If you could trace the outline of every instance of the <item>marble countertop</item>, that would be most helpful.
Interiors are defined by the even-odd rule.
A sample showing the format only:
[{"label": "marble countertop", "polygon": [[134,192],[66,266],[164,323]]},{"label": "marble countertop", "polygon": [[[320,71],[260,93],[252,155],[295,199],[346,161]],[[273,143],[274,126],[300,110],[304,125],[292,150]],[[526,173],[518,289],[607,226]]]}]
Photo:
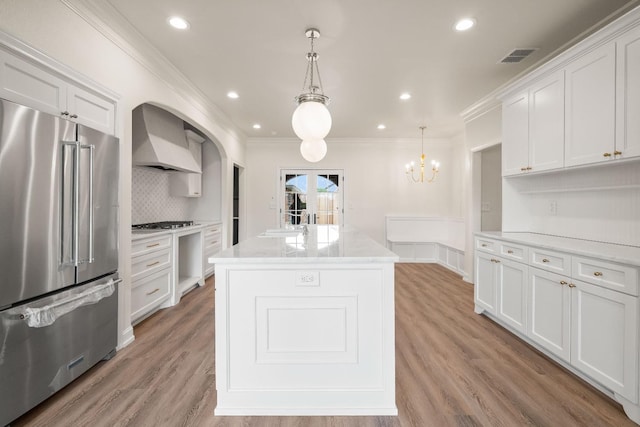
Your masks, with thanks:
[{"label": "marble countertop", "polygon": [[264,263],[360,263],[397,262],[399,257],[363,233],[352,227],[342,227],[334,225],[317,225],[308,227],[306,232],[300,227],[288,230],[284,229],[269,230],[255,237],[243,241],[208,258],[208,263],[235,264]]},{"label": "marble countertop", "polygon": [[478,232],[474,234],[479,237],[494,238],[521,244],[530,245],[562,252],[563,251],[578,255],[636,266],[640,267],[640,247],[614,244],[580,239],[525,232]]},{"label": "marble countertop", "polygon": [[132,229],[131,240],[134,241],[142,239],[152,237],[156,237],[165,234],[188,234],[192,232],[196,232],[204,228],[207,224],[196,224],[191,226],[183,227],[172,229]]}]

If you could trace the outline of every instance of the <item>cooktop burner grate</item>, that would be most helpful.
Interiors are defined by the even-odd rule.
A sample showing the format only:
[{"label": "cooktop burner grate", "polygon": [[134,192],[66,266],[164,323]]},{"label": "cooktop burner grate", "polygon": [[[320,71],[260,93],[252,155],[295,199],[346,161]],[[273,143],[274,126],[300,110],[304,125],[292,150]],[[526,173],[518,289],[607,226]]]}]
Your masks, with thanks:
[{"label": "cooktop burner grate", "polygon": [[132,226],[133,229],[143,230],[148,229],[172,229],[190,226],[194,225],[194,221],[164,221],[160,222],[148,223],[141,224],[137,224]]}]

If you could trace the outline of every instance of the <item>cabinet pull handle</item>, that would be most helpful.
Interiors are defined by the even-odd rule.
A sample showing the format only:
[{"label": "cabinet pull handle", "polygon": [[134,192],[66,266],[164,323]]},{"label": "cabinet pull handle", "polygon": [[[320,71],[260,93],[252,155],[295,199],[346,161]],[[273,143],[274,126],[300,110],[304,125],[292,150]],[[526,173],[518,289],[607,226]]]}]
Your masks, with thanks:
[{"label": "cabinet pull handle", "polygon": [[569,284],[565,281],[563,280],[559,282],[561,285],[565,285]]},{"label": "cabinet pull handle", "polygon": [[156,243],[148,245],[145,247],[149,248],[153,247],[158,246],[161,244],[159,243]]},{"label": "cabinet pull handle", "polygon": [[509,254],[513,254],[513,251],[511,250],[507,250],[508,255]]},{"label": "cabinet pull handle", "polygon": [[77,114],[73,114],[69,116],[71,117],[70,118],[74,119],[78,118],[78,115]]},{"label": "cabinet pull handle", "polygon": [[481,244],[482,247],[487,247],[487,244]]},{"label": "cabinet pull handle", "polygon": [[63,116],[68,116],[69,114],[69,112],[67,111],[62,111],[61,114]]},{"label": "cabinet pull handle", "polygon": [[610,157],[613,155],[610,153],[604,153],[603,156],[606,157]]},{"label": "cabinet pull handle", "polygon": [[146,293],[147,296],[151,295],[159,291],[161,289],[157,288],[153,289],[155,290]]},{"label": "cabinet pull handle", "polygon": [[617,151],[617,150],[613,152],[614,156],[621,155],[622,155],[622,152],[621,151]]},{"label": "cabinet pull handle", "polygon": [[568,283],[570,284],[568,285],[571,289],[572,288],[576,287],[576,285],[572,283]]},{"label": "cabinet pull handle", "polygon": [[500,260],[494,259],[492,257],[491,262],[497,263],[501,262],[499,261]]},{"label": "cabinet pull handle", "polygon": [[198,192],[194,192],[194,195],[198,195],[201,193]]},{"label": "cabinet pull handle", "polygon": [[210,242],[211,244],[215,244],[219,242],[216,240]]},{"label": "cabinet pull handle", "polygon": [[525,167],[521,167],[520,170],[524,172],[525,171],[528,169]]},{"label": "cabinet pull handle", "polygon": [[532,170],[532,167],[527,167],[526,170]]},{"label": "cabinet pull handle", "polygon": [[160,264],[160,261],[157,261],[150,264],[147,264],[147,267],[150,267]]},{"label": "cabinet pull handle", "polygon": [[550,261],[549,259],[543,258],[542,261],[544,263],[549,263]]},{"label": "cabinet pull handle", "polygon": [[597,277],[603,276],[603,274],[604,273],[600,272],[597,271],[592,274]]}]

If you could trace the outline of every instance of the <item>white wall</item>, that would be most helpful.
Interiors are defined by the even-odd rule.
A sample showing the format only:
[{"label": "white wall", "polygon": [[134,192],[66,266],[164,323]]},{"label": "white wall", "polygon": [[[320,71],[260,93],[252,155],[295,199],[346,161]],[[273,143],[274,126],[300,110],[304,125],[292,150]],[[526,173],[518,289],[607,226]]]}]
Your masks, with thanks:
[{"label": "white wall", "polygon": [[230,173],[233,162],[244,164],[244,137],[227,124],[221,121],[219,111],[213,106],[208,104],[169,66],[166,72],[161,68],[162,60],[146,62],[142,54],[110,32],[78,5],[68,1],[2,0],[1,6],[0,30],[25,43],[98,84],[120,95],[117,107],[117,135],[120,139],[121,200],[120,261],[120,273],[123,280],[121,287],[119,309],[120,346],[128,344],[133,338],[130,322],[130,272],[131,178],[131,110],[142,103],[151,103],[161,106],[194,125],[219,146],[222,157],[222,217],[226,224],[230,223],[230,203],[225,204],[225,200],[231,200],[231,184]]},{"label": "white wall", "polygon": [[278,205],[279,172],[281,168],[343,169],[345,178],[345,223],[354,225],[380,243],[384,245],[384,215],[451,216],[457,216],[460,204],[462,160],[454,155],[461,150],[450,140],[425,138],[426,164],[435,158],[441,162],[441,171],[435,182],[418,184],[407,181],[404,166],[411,160],[418,161],[420,154],[420,138],[408,140],[327,140],[328,152],[325,158],[317,163],[308,163],[300,156],[298,140],[249,140],[247,145],[246,180],[246,201],[247,235],[251,236],[278,226],[279,214]]}]

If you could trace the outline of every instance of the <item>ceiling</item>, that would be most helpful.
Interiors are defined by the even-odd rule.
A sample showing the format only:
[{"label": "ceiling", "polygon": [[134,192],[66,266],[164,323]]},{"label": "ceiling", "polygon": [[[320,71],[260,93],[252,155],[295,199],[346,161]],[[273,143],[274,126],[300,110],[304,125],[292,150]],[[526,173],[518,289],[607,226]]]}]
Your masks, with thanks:
[{"label": "ceiling", "polygon": [[[630,9],[637,0],[335,0],[236,0],[232,1],[210,0],[108,0],[114,11],[127,21],[169,60],[248,137],[294,137],[290,122],[295,106],[294,97],[302,92],[309,41],[304,34],[308,27],[318,28],[322,34],[315,44],[324,91],[331,99],[332,129],[327,138],[391,138],[418,137],[421,124],[427,125],[426,137],[446,137],[459,133],[463,126],[461,112],[605,19]],[[499,64],[500,60],[515,48],[538,48],[532,55],[519,64]],[[190,23],[190,30],[180,31],[167,26],[167,17],[179,14]],[[460,33],[453,30],[455,21],[463,17],[473,17],[478,24],[468,32]],[[402,101],[398,98],[403,91],[411,94],[411,100]],[[240,95],[236,100],[226,97],[231,89]],[[386,129],[378,131],[377,124],[386,124]],[[261,129],[252,129],[259,122]]]}]

